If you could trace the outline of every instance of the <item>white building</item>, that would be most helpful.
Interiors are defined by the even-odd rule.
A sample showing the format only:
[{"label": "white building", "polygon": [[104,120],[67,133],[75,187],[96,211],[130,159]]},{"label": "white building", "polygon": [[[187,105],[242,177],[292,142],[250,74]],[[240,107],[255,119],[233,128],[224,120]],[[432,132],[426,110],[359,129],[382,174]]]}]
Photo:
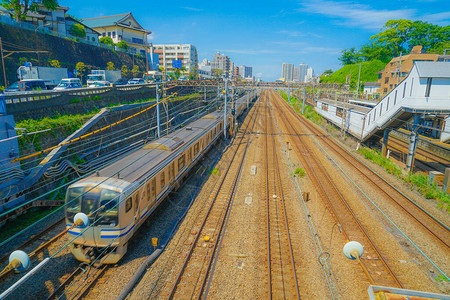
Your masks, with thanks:
[{"label": "white building", "polygon": [[292,82],[294,77],[294,64],[290,64],[284,63],[282,65],[282,73],[281,77],[284,78],[285,82]]},{"label": "white building", "polygon": [[307,70],[305,78],[305,81],[303,82],[311,82],[314,76],[314,71],[312,67],[309,67]]},{"label": "white building", "polygon": [[131,12],[130,13],[86,19],[81,20],[82,23],[100,33],[102,37],[108,36],[116,43],[123,41],[127,43],[129,51],[144,56],[146,55],[147,43],[147,36],[152,32],[145,29],[136,21]]},{"label": "white building", "polygon": [[299,64],[299,81],[301,82],[305,82],[305,78],[307,73],[308,65],[304,63],[300,63],[302,64]]},{"label": "white building", "polygon": [[252,77],[252,67],[247,66],[243,65],[242,65],[240,66],[239,67],[239,76],[242,78],[248,78]]},{"label": "white building", "polygon": [[186,68],[186,72],[187,74],[192,71],[195,71],[198,67],[198,57],[197,50],[195,46],[190,44],[160,44],[158,45],[153,45],[154,49],[154,53],[159,54],[159,65],[165,68],[168,74],[175,72],[175,70],[173,67],[173,61],[181,60],[182,66]]},{"label": "white building", "polygon": [[300,80],[300,76],[299,78],[300,73],[299,68],[295,67],[294,68],[293,81],[295,82],[299,82]]},{"label": "white building", "polygon": [[380,90],[381,84],[378,82],[365,82],[364,85],[364,94],[366,94],[371,95],[376,93],[379,88]]}]

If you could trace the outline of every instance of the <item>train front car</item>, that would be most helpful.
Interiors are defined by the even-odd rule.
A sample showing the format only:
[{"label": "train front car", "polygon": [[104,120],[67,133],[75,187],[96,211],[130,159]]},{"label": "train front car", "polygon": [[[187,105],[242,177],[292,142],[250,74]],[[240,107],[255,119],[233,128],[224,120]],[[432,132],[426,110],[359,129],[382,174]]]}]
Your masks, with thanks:
[{"label": "train front car", "polygon": [[126,252],[126,239],[123,238],[126,233],[126,225],[120,216],[125,207],[122,204],[123,191],[131,184],[123,180],[103,177],[88,177],[73,184],[67,189],[66,198],[66,207],[65,211],[66,219],[66,226],[69,227],[73,224],[75,214],[80,213],[86,214],[89,218],[89,226],[86,228],[75,228],[68,231],[71,238],[77,237],[71,245],[71,251],[77,260],[89,263],[93,261],[112,264],[117,262]]}]

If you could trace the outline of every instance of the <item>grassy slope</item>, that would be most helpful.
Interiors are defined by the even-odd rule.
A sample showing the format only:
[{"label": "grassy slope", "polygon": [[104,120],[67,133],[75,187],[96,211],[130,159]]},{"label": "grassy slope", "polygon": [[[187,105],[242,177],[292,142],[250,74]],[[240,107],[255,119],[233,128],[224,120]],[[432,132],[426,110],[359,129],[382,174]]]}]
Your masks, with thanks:
[{"label": "grassy slope", "polygon": [[[328,83],[345,83],[346,77],[351,71],[351,82],[356,83],[358,79],[359,68],[359,64],[351,64],[345,66],[328,76],[321,76],[321,82]],[[377,72],[385,68],[385,63],[378,60],[372,60],[374,61],[363,62],[361,65],[361,75],[360,82],[373,82],[378,80],[378,76]]]}]

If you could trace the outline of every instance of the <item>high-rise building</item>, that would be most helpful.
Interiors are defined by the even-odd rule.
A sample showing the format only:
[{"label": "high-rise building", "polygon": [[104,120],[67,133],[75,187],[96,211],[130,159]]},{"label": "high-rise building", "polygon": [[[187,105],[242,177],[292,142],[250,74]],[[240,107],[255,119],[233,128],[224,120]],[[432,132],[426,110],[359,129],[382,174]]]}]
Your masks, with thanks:
[{"label": "high-rise building", "polygon": [[311,82],[311,81],[314,76],[314,71],[312,67],[309,67],[307,70],[305,78],[305,82]]},{"label": "high-rise building", "polygon": [[182,66],[186,68],[186,72],[188,73],[194,69],[198,69],[198,57],[196,47],[190,44],[168,44],[166,45],[153,45],[154,53],[159,54],[159,65],[165,68],[166,72],[169,74],[175,72],[172,64],[174,60],[181,60]]},{"label": "high-rise building", "polygon": [[252,67],[247,66],[243,65],[239,67],[239,76],[242,78],[248,78],[252,77]]},{"label": "high-rise building", "polygon": [[300,63],[299,66],[299,81],[301,82],[305,82],[305,78],[307,73],[308,65],[304,63]]},{"label": "high-rise building", "polygon": [[284,63],[282,65],[282,75],[281,77],[287,82],[293,81],[294,71],[294,64],[290,64]]},{"label": "high-rise building", "polygon": [[293,80],[294,82],[298,82],[300,81],[299,78],[299,68],[295,67],[294,68]]},{"label": "high-rise building", "polygon": [[229,57],[218,52],[218,53],[215,54],[214,59],[210,64],[212,69],[217,69],[222,70],[222,76],[229,78],[231,77],[233,72],[232,63]]}]

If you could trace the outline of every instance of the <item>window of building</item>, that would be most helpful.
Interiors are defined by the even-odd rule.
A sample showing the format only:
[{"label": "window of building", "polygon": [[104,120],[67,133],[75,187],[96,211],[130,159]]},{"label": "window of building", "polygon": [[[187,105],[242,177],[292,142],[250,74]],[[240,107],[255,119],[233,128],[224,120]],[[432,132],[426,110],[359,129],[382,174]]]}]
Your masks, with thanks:
[{"label": "window of building", "polygon": [[385,83],[386,85],[389,81],[389,77],[385,77]]},{"label": "window of building", "polygon": [[343,112],[344,112],[343,108],[337,107],[336,110],[336,116],[341,117],[343,117]]},{"label": "window of building", "polygon": [[105,37],[106,35],[105,31],[104,33],[103,31],[102,36]]},{"label": "window of building", "polygon": [[108,34],[108,37],[111,37],[111,32],[106,33]]},{"label": "window of building", "polygon": [[392,79],[393,78],[395,73],[393,71],[391,74]]},{"label": "window of building", "polygon": [[432,78],[427,78],[427,82],[425,94],[425,97],[429,97],[430,95],[432,80]]},{"label": "window of building", "polygon": [[384,88],[383,92],[384,90],[384,93],[387,93],[387,88]]},{"label": "window of building", "polygon": [[410,95],[411,97],[412,93],[414,80],[412,78],[411,82]]},{"label": "window of building", "polygon": [[394,97],[394,106],[396,104],[397,94],[398,91],[396,89]]},{"label": "window of building", "polygon": [[407,83],[405,81],[404,86],[403,93],[403,97],[402,98],[406,97],[405,96],[406,88]]},{"label": "window of building", "polygon": [[390,89],[392,89],[393,88],[393,84],[390,84]]},{"label": "window of building", "polygon": [[116,34],[116,32],[112,32],[112,37],[115,38]]},{"label": "window of building", "polygon": [[409,73],[405,72],[402,72],[401,75],[403,77],[404,77]]},{"label": "window of building", "polygon": [[324,103],[322,103],[322,110],[327,111],[328,111],[328,104]]}]

